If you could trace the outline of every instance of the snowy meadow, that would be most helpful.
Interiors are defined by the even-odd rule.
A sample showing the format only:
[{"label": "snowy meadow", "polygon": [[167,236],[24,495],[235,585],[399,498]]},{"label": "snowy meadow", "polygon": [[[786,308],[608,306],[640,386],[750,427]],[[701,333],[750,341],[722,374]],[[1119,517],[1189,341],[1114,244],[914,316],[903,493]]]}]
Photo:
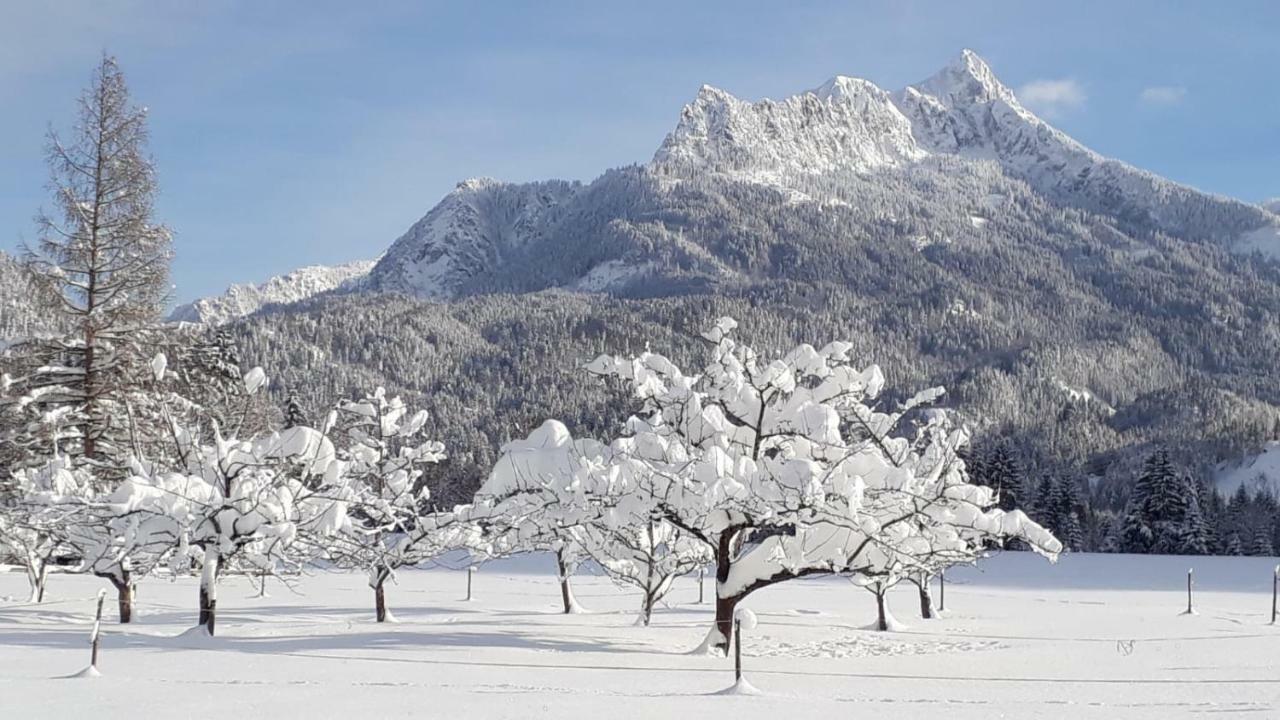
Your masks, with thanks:
[{"label": "snowy meadow", "polygon": [[[473,577],[473,601],[466,602],[466,572],[447,567],[399,573],[394,590],[394,624],[377,624],[369,610],[365,577],[340,572],[312,572],[289,589],[273,579],[264,598],[246,576],[230,576],[223,582],[219,636],[191,636],[193,578],[151,580],[139,592],[134,624],[105,628],[99,678],[61,680],[86,665],[94,599],[100,583],[83,576],[54,575],[45,604],[27,604],[21,573],[0,573],[0,691],[6,710],[51,717],[189,716],[215,705],[219,713],[263,716],[580,717],[707,717],[848,716],[908,718],[1160,718],[1232,715],[1267,718],[1280,710],[1275,649],[1280,630],[1270,624],[1270,566],[1266,559],[1069,555],[1050,567],[1025,553],[1006,553],[949,574],[942,617],[920,620],[914,591],[892,591],[889,606],[906,628],[886,633],[863,629],[877,618],[873,596],[838,578],[804,580],[768,588],[748,601],[760,624],[744,636],[743,668],[760,696],[718,696],[734,683],[731,660],[692,654],[714,613],[709,601],[699,605],[696,575],[679,579],[647,628],[633,623],[640,597],[586,567],[575,580],[581,614],[562,614],[553,556],[535,555],[488,563]],[[1183,616],[1187,565],[1197,568],[1196,616]]]}]

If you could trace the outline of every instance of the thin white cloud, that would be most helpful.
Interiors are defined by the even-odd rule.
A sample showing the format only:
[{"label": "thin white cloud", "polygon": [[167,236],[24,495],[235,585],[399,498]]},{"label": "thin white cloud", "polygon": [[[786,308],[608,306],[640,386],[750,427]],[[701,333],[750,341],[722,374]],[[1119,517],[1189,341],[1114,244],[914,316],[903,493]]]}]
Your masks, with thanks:
[{"label": "thin white cloud", "polygon": [[1139,99],[1143,104],[1155,106],[1169,106],[1176,105],[1182,102],[1186,96],[1187,92],[1186,88],[1181,86],[1152,86],[1143,89],[1139,95]]},{"label": "thin white cloud", "polygon": [[1024,105],[1046,116],[1052,117],[1065,112],[1082,108],[1087,100],[1083,87],[1075,79],[1038,79],[1025,84],[1018,90],[1017,95]]}]

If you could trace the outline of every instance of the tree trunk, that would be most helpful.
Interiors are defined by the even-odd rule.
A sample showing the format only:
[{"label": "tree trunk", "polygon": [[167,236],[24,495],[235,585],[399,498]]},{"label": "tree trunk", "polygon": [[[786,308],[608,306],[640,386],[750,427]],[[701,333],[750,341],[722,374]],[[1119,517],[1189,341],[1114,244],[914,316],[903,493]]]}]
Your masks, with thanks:
[{"label": "tree trunk", "polygon": [[216,610],[216,581],[219,568],[219,555],[217,549],[211,546],[205,550],[204,562],[199,591],[200,610],[198,624],[205,627],[208,635],[213,636],[215,632]]},{"label": "tree trunk", "polygon": [[728,657],[733,636],[734,624],[734,613],[738,602],[742,599],[741,595],[725,596],[723,588],[728,579],[731,567],[734,532],[724,532],[719,536],[716,551],[716,600],[715,631],[719,637],[713,640],[712,645],[721,655]]},{"label": "tree trunk", "polygon": [[385,578],[379,578],[374,586],[375,604],[375,612],[376,622],[381,623],[386,622],[387,616],[387,611],[384,588],[385,586]]},{"label": "tree trunk", "polygon": [[558,575],[562,597],[563,607],[563,614],[571,614],[575,612],[576,608],[576,604],[570,584],[568,569],[566,564],[560,551],[557,551],[556,556]]},{"label": "tree trunk", "polygon": [[127,571],[123,573],[123,580],[114,577],[110,579],[117,592],[119,623],[124,624],[131,623],[132,618],[134,595],[134,588],[130,580],[129,574]]},{"label": "tree trunk", "polygon": [[920,606],[920,610],[922,619],[933,619],[936,617],[933,605],[931,593],[931,578],[926,576],[922,578],[918,584]]},{"label": "tree trunk", "polygon": [[878,616],[876,628],[879,631],[888,631],[888,627],[885,600],[886,591],[882,589],[874,590],[877,603],[877,608]]},{"label": "tree trunk", "polygon": [[645,627],[650,626],[652,612],[654,603],[654,597],[652,592],[648,590],[645,591],[642,604],[642,622]]},{"label": "tree trunk", "polygon": [[713,645],[727,656],[733,637],[735,609],[741,598],[737,596],[722,597],[718,595],[716,599],[716,627],[721,639]]},{"label": "tree trunk", "polygon": [[29,603],[43,603],[47,581],[48,565],[45,560],[29,555],[26,568],[26,572],[30,587]]},{"label": "tree trunk", "polygon": [[[90,322],[86,319],[84,333],[85,348],[83,357],[84,361],[83,385],[85,397],[85,423],[83,427],[83,445],[82,449],[84,457],[92,460],[97,458],[96,435],[96,370],[95,361],[96,339]],[[86,314],[91,313],[97,299],[95,289],[97,278],[97,272],[91,272],[88,279],[89,287],[86,296],[88,305]]]}]

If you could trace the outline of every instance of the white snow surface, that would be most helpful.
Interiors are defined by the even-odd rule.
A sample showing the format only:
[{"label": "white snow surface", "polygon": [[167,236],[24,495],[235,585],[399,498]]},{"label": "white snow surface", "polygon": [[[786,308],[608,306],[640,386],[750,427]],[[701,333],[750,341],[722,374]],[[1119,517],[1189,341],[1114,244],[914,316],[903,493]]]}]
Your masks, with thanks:
[{"label": "white snow surface", "polygon": [[[760,624],[743,637],[743,671],[760,696],[722,693],[734,685],[731,659],[687,655],[701,639],[712,616],[711,603],[697,605],[696,576],[681,579],[649,628],[632,626],[636,597],[595,574],[573,578],[578,593],[592,605],[592,615],[561,616],[552,558],[535,554],[492,563],[474,577],[476,600],[465,602],[466,573],[445,568],[401,572],[387,596],[400,622],[381,626],[372,621],[372,596],[363,573],[314,572],[289,591],[265,599],[241,576],[227,576],[221,585],[217,637],[183,636],[195,617],[196,579],[145,580],[140,587],[134,625],[116,626],[109,602],[96,681],[61,680],[85,667],[94,600],[103,582],[87,576],[54,575],[47,603],[0,602],[0,708],[15,717],[90,717],[103,720],[145,717],[266,717],[665,718],[890,717],[896,720],[989,720],[997,717],[1102,720],[1214,716],[1276,717],[1280,710],[1280,679],[1274,669],[1280,629],[1269,624],[1272,558],[1203,558],[1068,554],[1055,566],[1026,553],[1008,553],[947,574],[945,618],[919,620],[914,586],[901,585],[889,594],[892,605],[912,627],[896,634],[859,630],[876,615],[873,596],[837,578],[787,582],[761,591],[747,599]],[[1197,570],[1197,616],[1183,617],[1186,568]],[[0,573],[0,598],[26,596],[22,573]]]},{"label": "white snow surface", "polygon": [[1229,495],[1234,492],[1243,484],[1251,492],[1265,489],[1275,494],[1280,492],[1280,441],[1271,441],[1257,454],[1235,462],[1220,464],[1214,479],[1217,487],[1225,494]]},{"label": "white snow surface", "polygon": [[376,260],[354,262],[333,266],[312,266],[304,267],[257,284],[233,284],[222,295],[202,298],[175,308],[169,317],[170,321],[222,325],[255,312],[269,304],[287,304],[302,301],[318,294],[353,285],[369,273]]}]

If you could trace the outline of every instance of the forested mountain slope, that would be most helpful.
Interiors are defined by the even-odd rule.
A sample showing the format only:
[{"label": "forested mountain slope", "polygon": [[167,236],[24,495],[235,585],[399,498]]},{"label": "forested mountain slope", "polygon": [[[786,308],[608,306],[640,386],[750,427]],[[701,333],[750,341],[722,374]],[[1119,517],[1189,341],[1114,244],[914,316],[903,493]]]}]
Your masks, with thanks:
[{"label": "forested mountain slope", "polygon": [[431,407],[456,459],[450,471],[471,482],[501,442],[548,415],[603,429],[602,391],[575,368],[596,352],[641,350],[648,342],[679,355],[694,352],[693,330],[720,313],[737,316],[750,340],[769,347],[840,337],[853,340],[866,362],[880,362],[901,392],[941,383],[975,426],[979,443],[1010,443],[1030,465],[1080,477],[1098,475],[1095,491],[1121,493],[1140,456],[1156,443],[1171,443],[1182,463],[1207,473],[1216,463],[1252,453],[1279,432],[1280,269],[1258,249],[1278,220],[1261,207],[1202,193],[1095,154],[1026,111],[978,57],[968,53],[935,77],[894,94],[846,77],[785,101],[747,103],[705,87],[649,164],[610,170],[591,183],[466,181],[390,248],[367,277],[341,293],[263,312],[237,324],[247,360],[290,375],[316,411],[333,397],[380,382]]}]

